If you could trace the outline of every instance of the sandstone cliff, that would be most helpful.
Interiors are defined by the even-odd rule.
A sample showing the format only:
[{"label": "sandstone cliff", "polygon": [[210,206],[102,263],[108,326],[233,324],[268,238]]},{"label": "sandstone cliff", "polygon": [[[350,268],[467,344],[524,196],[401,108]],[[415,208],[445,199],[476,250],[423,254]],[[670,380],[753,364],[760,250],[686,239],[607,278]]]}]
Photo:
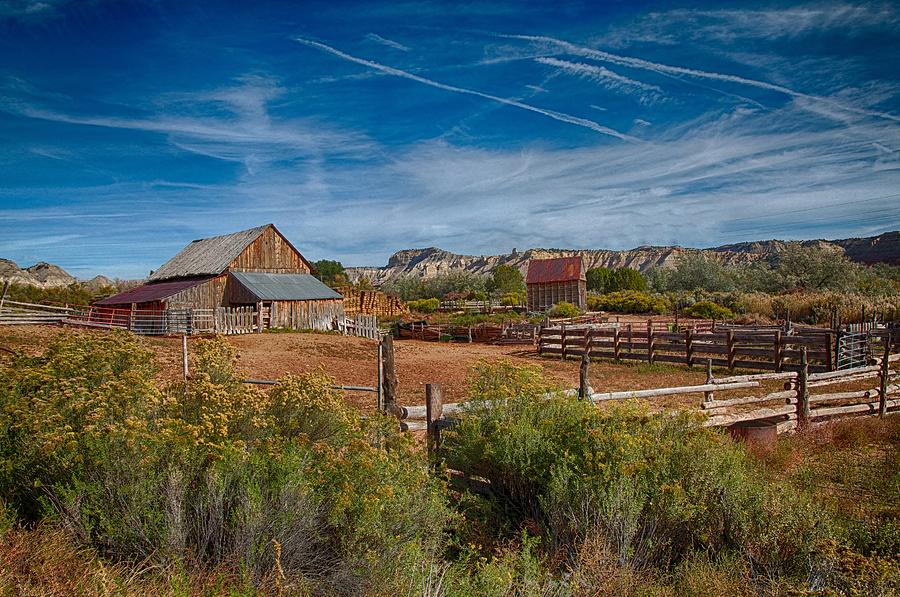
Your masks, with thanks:
[{"label": "sandstone cliff", "polygon": [[[582,255],[588,267],[629,267],[644,271],[652,267],[673,267],[681,255],[699,253],[728,265],[745,264],[760,260],[773,260],[789,243],[778,240],[769,240],[734,244],[706,249],[695,249],[676,246],[644,246],[625,251],[603,250],[531,249],[521,252],[514,250],[510,254],[487,256],[458,255],[435,247],[420,249],[407,249],[395,253],[384,267],[363,267],[347,268],[351,282],[366,276],[377,286],[400,276],[409,275],[425,278],[452,272],[467,272],[475,274],[487,274],[499,265],[510,265],[518,267],[524,272],[529,260],[556,257]],[[900,265],[900,232],[890,232],[874,237],[830,241],[820,240],[803,241],[803,246],[814,246],[844,251],[851,260],[868,264],[881,262]]]}]

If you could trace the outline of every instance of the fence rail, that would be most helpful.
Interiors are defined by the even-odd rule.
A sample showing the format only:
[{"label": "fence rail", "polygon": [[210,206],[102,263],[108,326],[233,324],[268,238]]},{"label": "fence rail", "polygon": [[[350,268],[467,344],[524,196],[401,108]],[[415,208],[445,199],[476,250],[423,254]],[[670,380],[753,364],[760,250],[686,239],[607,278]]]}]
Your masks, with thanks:
[{"label": "fence rail", "polygon": [[122,309],[92,306],[60,306],[26,303],[6,300],[0,314],[0,325],[46,324],[58,323],[86,327],[128,330],[141,335],[190,335],[208,333],[217,333],[229,335],[253,333],[263,330],[262,320],[266,317],[266,310],[260,311],[250,306],[207,309],[174,308],[163,310]]},{"label": "fence rail", "polygon": [[541,355],[559,355],[562,359],[587,353],[591,357],[658,362],[681,363],[690,366],[710,359],[715,366],[779,372],[800,367],[801,352],[805,349],[813,371],[829,371],[834,369],[834,348],[835,334],[828,330],[794,331],[787,334],[778,329],[717,328],[715,332],[699,332],[694,329],[683,331],[658,331],[653,322],[637,329],[632,323],[623,327],[612,324],[597,326],[561,326],[541,329],[538,342],[538,350]]},{"label": "fence rail", "polygon": [[[900,414],[900,371],[891,368],[891,363],[900,362],[900,354],[890,354],[890,343],[885,343],[885,351],[876,365],[819,373],[810,373],[807,359],[803,358],[800,370],[735,376],[717,379],[712,376],[712,364],[708,362],[708,377],[706,383],[698,385],[601,393],[589,391],[586,387],[586,368],[583,369],[582,386],[579,390],[568,390],[566,394],[583,396],[596,404],[609,401],[633,399],[651,399],[664,396],[702,394],[697,410],[707,416],[703,426],[732,427],[750,423],[766,423],[774,435],[836,418],[853,416]],[[393,411],[401,420],[401,428],[412,431],[427,430],[429,435],[429,445],[440,444],[440,431],[455,424],[457,416],[465,410],[467,403],[442,404],[439,388],[427,387],[425,406],[399,407]],[[716,398],[716,393],[740,389],[757,390],[754,395],[735,398]],[[827,387],[864,382],[870,379],[877,380],[877,384],[868,384],[861,389],[833,391]],[[784,381],[784,390],[762,391],[762,381]],[[824,388],[813,393],[812,388]]]}]

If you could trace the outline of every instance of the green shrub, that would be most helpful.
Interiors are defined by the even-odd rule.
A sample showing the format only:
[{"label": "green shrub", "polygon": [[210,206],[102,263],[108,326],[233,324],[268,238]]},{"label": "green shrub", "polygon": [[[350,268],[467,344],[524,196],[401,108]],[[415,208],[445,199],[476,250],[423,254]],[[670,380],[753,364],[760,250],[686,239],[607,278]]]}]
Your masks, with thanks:
[{"label": "green shrub", "polygon": [[729,309],[710,301],[700,301],[684,309],[684,313],[689,316],[707,319],[725,320],[734,318],[734,313]]},{"label": "green shrub", "polygon": [[517,306],[524,305],[526,301],[525,293],[509,293],[503,294],[500,298],[500,304],[506,306]]},{"label": "green shrub", "polygon": [[549,311],[550,317],[559,318],[570,318],[580,316],[580,311],[574,304],[567,302],[561,302],[554,305]]},{"label": "green shrub", "polygon": [[55,340],[41,357],[15,356],[1,371],[5,382],[0,388],[0,503],[4,520],[15,512],[26,522],[51,514],[83,545],[89,545],[114,562],[148,562],[163,569],[196,570],[231,568],[262,587],[274,566],[271,540],[279,541],[287,585],[299,593],[384,594],[417,578],[414,562],[443,548],[443,530],[452,519],[443,482],[433,474],[426,458],[387,416],[363,418],[329,387],[335,382],[320,372],[284,378],[267,393],[242,385],[233,348],[221,339],[197,342],[194,351],[194,374],[187,389],[180,382],[163,391],[156,389],[154,359],[137,338],[124,334],[70,334]]},{"label": "green shrub", "polygon": [[696,554],[737,553],[750,560],[754,574],[803,576],[808,570],[810,552],[822,534],[818,511],[786,485],[768,482],[740,444],[733,444],[723,433],[705,428],[690,414],[649,416],[629,406],[604,410],[559,394],[546,397],[546,387],[534,370],[520,370],[507,365],[484,365],[474,372],[471,394],[479,399],[466,411],[459,426],[446,434],[445,443],[449,467],[489,479],[494,498],[513,523],[537,522],[547,545],[576,555],[583,542],[597,535],[621,567],[639,569],[654,565],[665,570]]},{"label": "green shrub", "polygon": [[590,310],[635,314],[662,314],[668,312],[671,307],[668,301],[664,297],[636,291],[621,291],[608,294],[588,296],[588,306]]},{"label": "green shrub", "polygon": [[412,300],[407,303],[412,312],[423,313],[434,313],[440,308],[440,300],[436,298],[429,298],[425,299]]}]

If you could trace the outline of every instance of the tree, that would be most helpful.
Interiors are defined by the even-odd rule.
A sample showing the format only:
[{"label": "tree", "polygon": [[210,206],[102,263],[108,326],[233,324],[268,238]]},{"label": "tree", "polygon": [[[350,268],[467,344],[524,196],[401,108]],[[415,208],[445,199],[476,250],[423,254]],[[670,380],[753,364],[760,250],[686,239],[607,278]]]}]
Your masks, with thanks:
[{"label": "tree", "polygon": [[613,271],[608,268],[600,267],[590,269],[586,272],[587,288],[590,291],[601,293],[607,293],[606,289]]},{"label": "tree", "polygon": [[725,267],[717,261],[710,259],[698,252],[683,254],[678,260],[669,277],[669,289],[686,291],[705,290],[713,292],[722,291],[730,291],[734,289],[734,283]]},{"label": "tree", "polygon": [[516,294],[522,294],[525,290],[524,278],[520,270],[516,267],[508,265],[499,265],[493,269],[487,288],[490,292],[497,295]]},{"label": "tree", "polygon": [[625,267],[620,267],[613,271],[607,284],[605,292],[616,292],[625,290],[644,291],[648,290],[646,281],[637,269]]},{"label": "tree", "polygon": [[329,260],[318,260],[313,265],[316,271],[316,277],[325,284],[332,287],[345,285],[349,283],[344,266],[339,261]]},{"label": "tree", "polygon": [[845,289],[854,281],[855,267],[842,251],[818,247],[805,247],[798,243],[790,243],[779,256],[775,272],[783,289],[803,288],[801,289],[820,290],[830,289],[839,290]]}]

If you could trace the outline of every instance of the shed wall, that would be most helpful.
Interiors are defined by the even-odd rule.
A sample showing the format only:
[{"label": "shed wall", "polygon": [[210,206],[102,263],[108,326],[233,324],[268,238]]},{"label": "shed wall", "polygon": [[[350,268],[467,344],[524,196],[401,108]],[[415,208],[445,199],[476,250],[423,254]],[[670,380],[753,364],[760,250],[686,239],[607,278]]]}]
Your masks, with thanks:
[{"label": "shed wall", "polygon": [[304,329],[327,330],[332,329],[335,318],[344,317],[343,299],[329,299],[327,300],[288,301],[275,301],[271,302],[270,327],[294,329]]},{"label": "shed wall", "polygon": [[527,306],[530,311],[544,311],[561,302],[570,302],[580,309],[585,309],[587,304],[587,293],[586,280],[573,280],[565,282],[536,283],[527,285]]},{"label": "shed wall", "polygon": [[186,308],[205,309],[228,305],[225,295],[226,291],[228,276],[224,274],[211,279],[203,283],[180,292],[166,299],[167,308]]}]

